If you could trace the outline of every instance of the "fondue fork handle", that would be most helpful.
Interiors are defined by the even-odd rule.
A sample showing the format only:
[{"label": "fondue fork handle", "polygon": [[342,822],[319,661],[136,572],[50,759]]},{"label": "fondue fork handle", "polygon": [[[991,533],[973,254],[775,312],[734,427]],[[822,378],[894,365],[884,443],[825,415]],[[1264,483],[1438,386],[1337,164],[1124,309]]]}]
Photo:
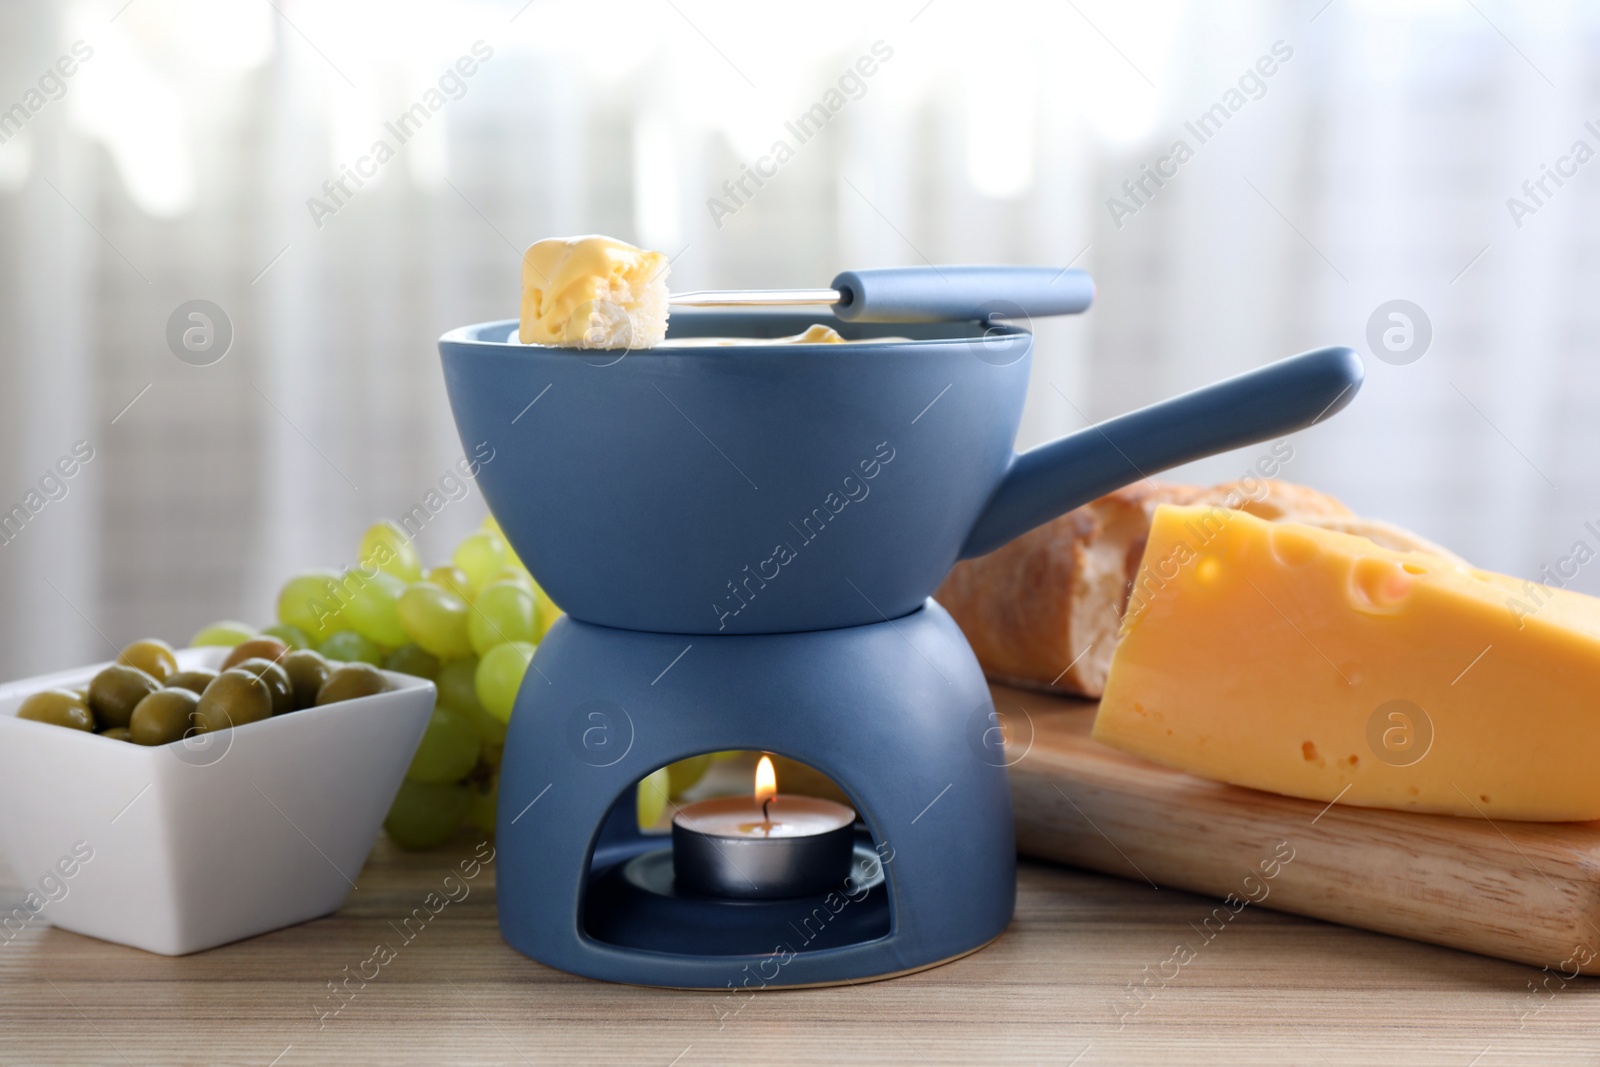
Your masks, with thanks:
[{"label": "fondue fork handle", "polygon": [[1094,300],[1095,284],[1085,271],[1052,267],[953,265],[843,271],[828,289],[703,291],[672,294],[669,299],[674,306],[726,307],[830,305],[837,317],[850,322],[905,323],[956,321],[988,321],[997,317],[1027,322],[1030,318],[1083,312]]},{"label": "fondue fork handle", "polygon": [[996,317],[1018,320],[1084,312],[1095,298],[1095,284],[1083,270],[1027,266],[956,265],[873,269],[842,272],[831,283],[842,295],[834,314],[847,321],[882,322],[988,321]]},{"label": "fondue fork handle", "polygon": [[1098,424],[1017,455],[962,548],[962,559],[988,553],[1023,533],[1115,489],[1192,460],[1263,441],[1314,425],[1345,407],[1359,390],[1364,374],[1360,357],[1350,348],[1331,347],[1300,354]]}]

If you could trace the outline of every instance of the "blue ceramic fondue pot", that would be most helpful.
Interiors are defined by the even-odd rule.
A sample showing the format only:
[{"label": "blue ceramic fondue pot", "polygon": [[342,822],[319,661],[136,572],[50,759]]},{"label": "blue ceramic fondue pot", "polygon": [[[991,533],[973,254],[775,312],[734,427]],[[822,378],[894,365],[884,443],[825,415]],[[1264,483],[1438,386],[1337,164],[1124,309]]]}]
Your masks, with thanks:
[{"label": "blue ceramic fondue pot", "polygon": [[[966,322],[884,324],[843,321],[828,314],[745,310],[674,312],[667,346],[630,352],[572,350],[515,344],[515,321],[480,324],[451,331],[440,340],[445,382],[467,452],[490,455],[477,477],[486,499],[521,558],[555,601],[576,620],[628,630],[725,635],[812,631],[881,622],[915,612],[959,558],[979,555],[1099,495],[1181,463],[1299,430],[1336,412],[1353,398],[1362,381],[1362,362],[1348,347],[1303,353],[1016,454],[1013,448],[1029,378],[1032,335],[1019,327]],[[818,322],[831,326],[855,344],[695,345],[695,337],[779,338]]]}]

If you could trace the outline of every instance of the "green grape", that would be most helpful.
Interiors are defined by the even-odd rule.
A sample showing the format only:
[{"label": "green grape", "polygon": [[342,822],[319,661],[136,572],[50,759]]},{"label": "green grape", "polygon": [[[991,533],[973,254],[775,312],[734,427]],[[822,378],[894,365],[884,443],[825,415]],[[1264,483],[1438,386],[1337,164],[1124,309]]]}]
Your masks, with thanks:
[{"label": "green grape", "polygon": [[382,665],[384,669],[436,681],[442,666],[438,658],[414,644],[405,644],[391,652],[385,659]]},{"label": "green grape", "polygon": [[532,660],[536,646],[528,642],[509,642],[494,647],[480,659],[475,678],[476,693],[486,712],[502,722],[509,723],[523,676]]},{"label": "green grape", "polygon": [[448,589],[430,582],[420,582],[406,589],[398,603],[399,618],[406,635],[423,649],[443,659],[454,659],[472,655],[473,651],[467,628],[470,606],[465,600]]},{"label": "green grape", "polygon": [[637,821],[641,830],[655,827],[662,817],[668,805],[669,767],[661,767],[648,775],[637,784]]},{"label": "green grape", "polygon": [[679,797],[703,778],[712,764],[712,754],[708,753],[678,761],[668,766],[670,783],[669,794],[675,798]]},{"label": "green grape", "polygon": [[256,630],[246,624],[230,620],[213,623],[204,627],[191,638],[188,647],[214,646],[231,647],[257,636]]},{"label": "green grape", "polygon": [[293,576],[282,586],[277,603],[278,621],[301,629],[316,643],[334,633],[350,628],[341,615],[348,593],[340,586],[341,574],[329,569],[316,569]]},{"label": "green grape", "polygon": [[459,568],[452,565],[442,565],[429,570],[424,580],[443,587],[453,592],[464,600],[470,603],[473,597],[472,586],[465,573]]},{"label": "green grape", "polygon": [[531,589],[517,582],[497,581],[483,587],[473,603],[468,625],[469,638],[474,650],[481,656],[497,645],[510,641],[533,642],[537,639],[537,609],[535,596]]},{"label": "green grape", "polygon": [[531,591],[535,588],[535,584],[530,573],[523,569],[513,566],[508,566],[490,578],[490,584],[505,582],[514,582]]},{"label": "green grape", "polygon": [[441,698],[440,705],[449,707],[460,714],[473,728],[479,737],[487,744],[498,746],[503,744],[508,728],[508,724],[497,719],[486,711],[478,700],[474,697],[472,705],[466,709],[453,704],[447,704]]},{"label": "green grape", "polygon": [[466,815],[470,802],[470,791],[465,784],[436,784],[404,780],[401,785],[384,822],[385,831],[400,847],[408,849],[428,849],[443,843],[451,837]]},{"label": "green grape", "polygon": [[495,575],[506,567],[508,547],[503,537],[495,531],[481,529],[468,535],[458,544],[452,557],[452,563],[465,573],[474,591],[481,589]]},{"label": "green grape", "polygon": [[466,710],[469,705],[482,709],[476,694],[475,679],[478,660],[475,656],[446,662],[441,667],[435,679],[438,692],[439,701],[450,705],[458,710]]},{"label": "green grape", "polygon": [[506,542],[506,558],[508,565],[527,574],[528,569],[522,562],[506,536],[498,521],[491,513],[485,517],[484,521],[481,525],[482,530],[492,532]]},{"label": "green grape", "polygon": [[476,673],[479,661],[476,657],[450,661],[441,668],[436,679],[439,704],[448,706],[462,715],[474,728],[486,745],[497,746],[503,744],[507,730],[507,724],[491,715],[485,710],[476,693]]},{"label": "green grape", "polygon": [[379,644],[394,647],[407,643],[409,635],[401,624],[398,608],[399,599],[408,587],[400,578],[380,570],[375,573],[352,571],[347,575],[346,588],[354,590],[348,598],[342,615],[354,631]]},{"label": "green grape", "polygon": [[443,784],[458,781],[466,776],[478,763],[482,743],[476,732],[463,716],[442,704],[436,707],[407,771],[407,778],[413,781]]},{"label": "green grape", "polygon": [[385,651],[381,646],[353,630],[345,630],[330,635],[318,645],[317,650],[323,657],[331,661],[346,662],[363,662],[376,666],[381,666],[385,657]]},{"label": "green grape", "polygon": [[297,627],[283,623],[261,628],[260,635],[274,637],[282,641],[292,650],[302,650],[314,648],[314,643],[309,634]]},{"label": "green grape", "polygon": [[469,804],[469,817],[476,827],[485,834],[491,836],[495,833],[499,777],[497,772],[484,781],[478,781],[470,784],[471,798]]},{"label": "green grape", "polygon": [[422,574],[421,560],[414,543],[404,529],[392,521],[384,520],[369,527],[361,539],[358,558],[364,570],[369,570],[374,566],[408,584],[421,580]]}]

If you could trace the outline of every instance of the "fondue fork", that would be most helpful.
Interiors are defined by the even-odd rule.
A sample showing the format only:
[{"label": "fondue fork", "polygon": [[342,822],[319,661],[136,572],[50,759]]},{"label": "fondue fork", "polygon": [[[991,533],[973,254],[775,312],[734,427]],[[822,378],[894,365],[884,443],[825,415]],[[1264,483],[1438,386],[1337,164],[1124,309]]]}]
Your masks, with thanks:
[{"label": "fondue fork", "polygon": [[830,305],[838,319],[861,322],[902,323],[953,321],[987,321],[994,318],[1024,319],[1083,312],[1096,296],[1093,280],[1082,270],[1032,266],[956,265],[867,269],[840,273],[826,289],[699,291],[670,294],[671,305],[693,307],[741,307]]}]

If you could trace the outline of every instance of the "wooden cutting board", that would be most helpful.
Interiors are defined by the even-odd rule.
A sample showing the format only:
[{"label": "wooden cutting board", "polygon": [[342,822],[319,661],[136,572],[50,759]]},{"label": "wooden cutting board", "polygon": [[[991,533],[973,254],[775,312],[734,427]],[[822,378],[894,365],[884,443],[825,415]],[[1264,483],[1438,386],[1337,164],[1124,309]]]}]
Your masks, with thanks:
[{"label": "wooden cutting board", "polygon": [[1019,853],[1217,897],[1219,907],[1195,927],[1197,938],[1208,938],[1248,906],[1269,908],[1572,973],[1600,974],[1600,822],[1559,824],[1491,821],[1326,805],[1208,781],[1115,751],[1089,738],[1096,704],[992,686],[996,707],[1005,721]]}]

